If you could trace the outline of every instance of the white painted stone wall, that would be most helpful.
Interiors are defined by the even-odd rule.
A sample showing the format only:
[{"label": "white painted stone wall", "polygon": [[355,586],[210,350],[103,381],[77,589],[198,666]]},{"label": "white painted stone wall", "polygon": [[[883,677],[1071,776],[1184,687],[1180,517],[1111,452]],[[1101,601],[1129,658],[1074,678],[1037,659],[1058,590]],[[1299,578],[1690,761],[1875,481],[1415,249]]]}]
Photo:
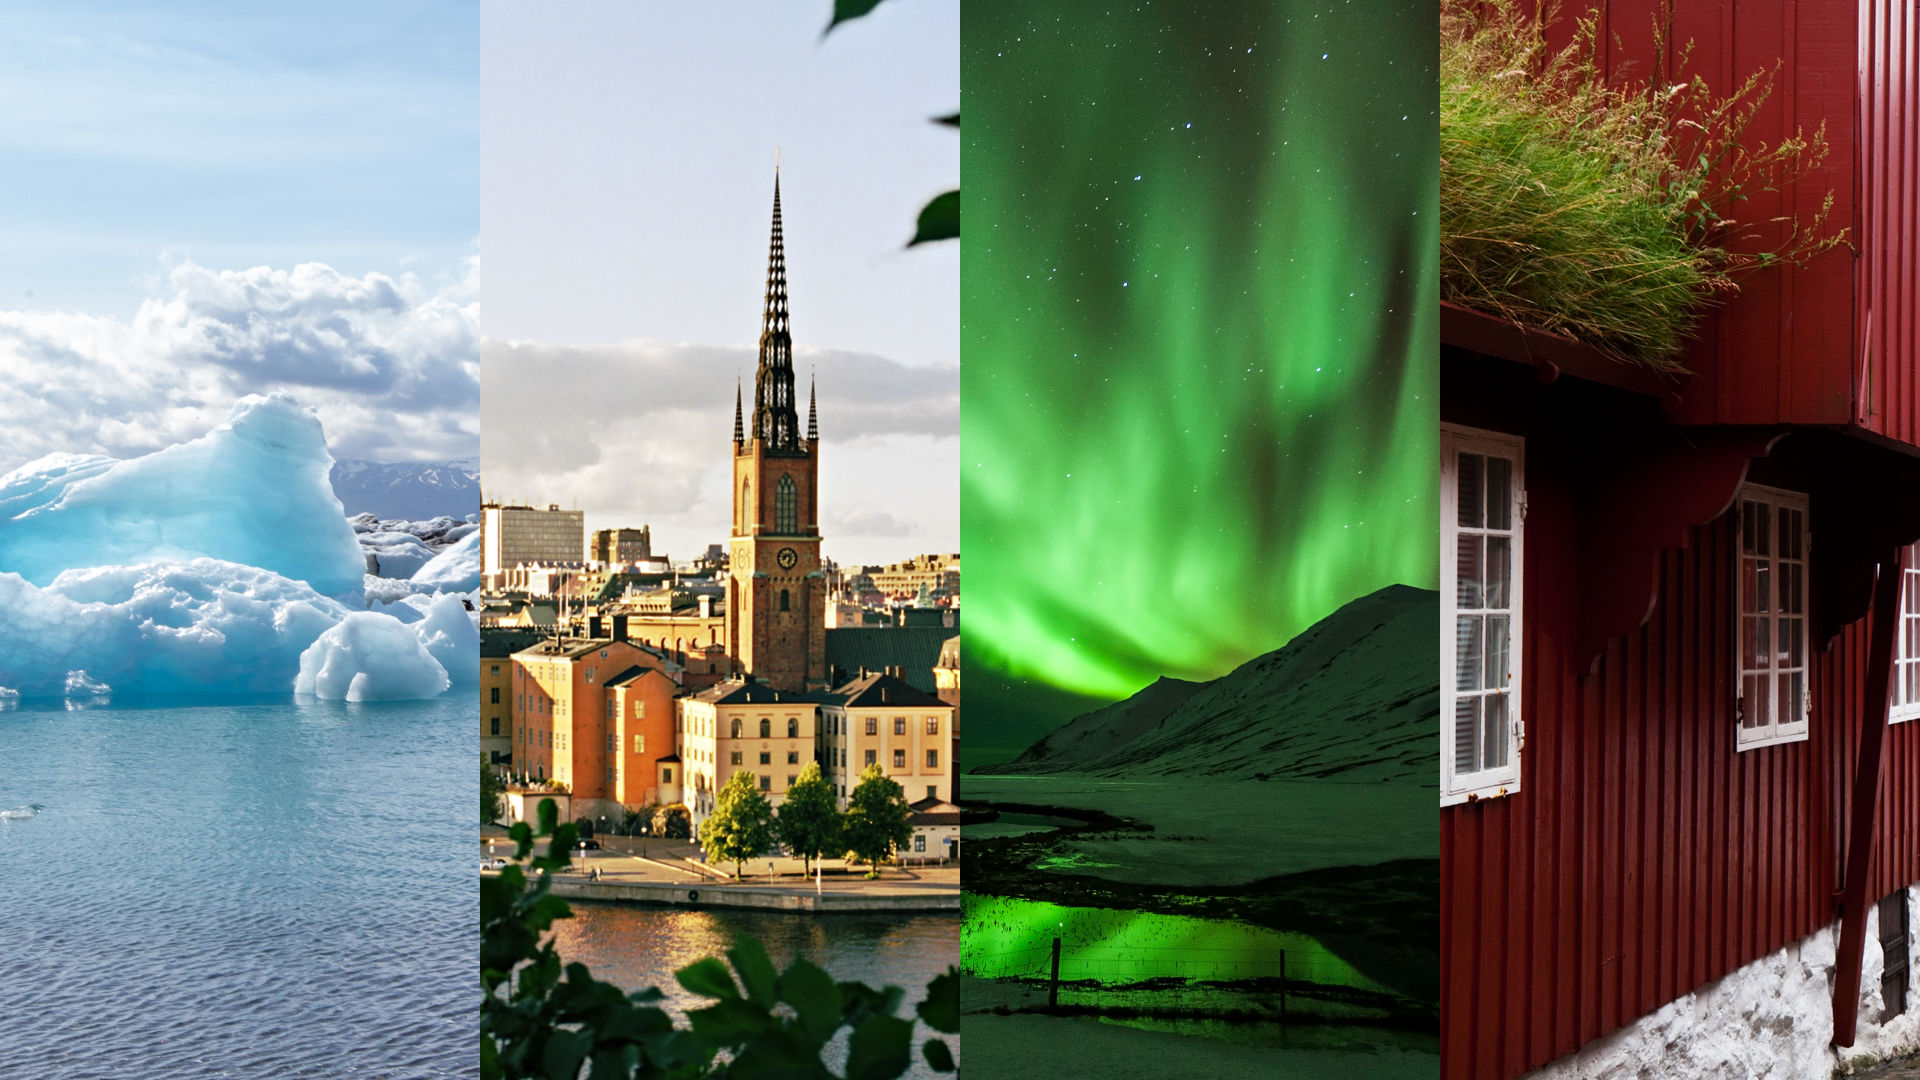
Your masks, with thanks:
[{"label": "white painted stone wall", "polygon": [[[1851,1071],[1849,1062],[1875,1060],[1920,1048],[1920,995],[1912,988],[1910,964],[1908,1012],[1884,1022],[1880,978],[1883,968],[1876,904],[1869,907],[1863,961],[1861,1005],[1854,1046],[1840,1050],[1830,1046],[1832,1023],[1831,1000],[1839,922],[1702,987],[1530,1074],[1525,1080],[1665,1080],[1674,1076],[1710,1080],[1822,1080]],[[1908,887],[1909,916],[1920,910],[1920,887]]]}]

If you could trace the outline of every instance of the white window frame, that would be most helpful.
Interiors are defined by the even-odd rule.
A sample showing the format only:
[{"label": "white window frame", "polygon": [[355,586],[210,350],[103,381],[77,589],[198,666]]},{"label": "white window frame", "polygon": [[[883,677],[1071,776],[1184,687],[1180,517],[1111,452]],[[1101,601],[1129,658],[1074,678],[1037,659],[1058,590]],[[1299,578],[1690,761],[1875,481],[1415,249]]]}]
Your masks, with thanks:
[{"label": "white window frame", "polygon": [[[1524,599],[1525,440],[1519,436],[1452,425],[1441,425],[1440,725],[1441,806],[1512,795],[1520,790],[1524,723],[1521,688]],[[1507,608],[1474,610],[1505,612],[1508,619],[1508,670],[1504,696],[1507,702],[1506,765],[1456,775],[1457,654],[1459,502],[1459,455],[1465,453],[1496,457],[1511,461],[1510,530],[1511,541]]]},{"label": "white window frame", "polygon": [[[1890,678],[1889,723],[1897,723],[1920,718],[1920,564],[1920,543],[1908,547],[1901,592],[1901,606],[1896,640],[1895,661]],[[1914,692],[1906,692],[1909,677]]]},{"label": "white window frame", "polygon": [[[1734,556],[1735,572],[1735,601],[1733,693],[1736,706],[1736,748],[1738,752],[1808,740],[1811,690],[1810,608],[1810,522],[1808,494],[1748,482],[1742,485],[1735,502]],[[1776,620],[1782,613],[1799,620],[1801,699],[1788,721],[1779,720],[1778,700],[1769,700],[1769,724],[1749,727],[1746,721],[1753,703],[1745,701],[1744,680],[1748,675],[1766,680],[1769,694],[1778,697],[1777,677],[1795,670],[1782,664],[1777,643],[1763,668],[1748,668],[1744,661],[1746,620],[1751,616],[1744,591],[1746,506],[1751,503],[1764,505],[1770,509],[1766,526],[1769,552],[1766,556],[1769,581],[1769,603],[1776,607],[1768,616]],[[1795,559],[1773,549],[1778,547],[1778,514],[1783,509],[1800,513],[1800,557]],[[1776,609],[1788,576],[1782,569],[1795,566],[1799,567],[1799,613],[1783,613]],[[1777,621],[1769,624],[1769,639],[1778,643]]]}]

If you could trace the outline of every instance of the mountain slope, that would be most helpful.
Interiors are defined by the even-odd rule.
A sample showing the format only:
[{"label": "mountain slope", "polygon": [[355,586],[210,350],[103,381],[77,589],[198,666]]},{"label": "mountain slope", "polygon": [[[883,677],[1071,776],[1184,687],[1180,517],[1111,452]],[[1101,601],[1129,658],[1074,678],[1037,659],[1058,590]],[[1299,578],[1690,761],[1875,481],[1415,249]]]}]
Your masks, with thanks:
[{"label": "mountain slope", "polygon": [[337,460],[331,474],[331,484],[349,516],[369,512],[382,519],[420,520],[445,515],[460,521],[479,512],[480,495],[477,462],[471,458],[439,463],[384,463],[356,460]]},{"label": "mountain slope", "polygon": [[1164,678],[1130,698],[1074,719],[995,772],[1019,774],[1069,771],[1114,777],[1188,776],[1230,779],[1287,779],[1438,784],[1437,593],[1395,585],[1347,604],[1279,649],[1255,658],[1220,678],[1198,685]]}]

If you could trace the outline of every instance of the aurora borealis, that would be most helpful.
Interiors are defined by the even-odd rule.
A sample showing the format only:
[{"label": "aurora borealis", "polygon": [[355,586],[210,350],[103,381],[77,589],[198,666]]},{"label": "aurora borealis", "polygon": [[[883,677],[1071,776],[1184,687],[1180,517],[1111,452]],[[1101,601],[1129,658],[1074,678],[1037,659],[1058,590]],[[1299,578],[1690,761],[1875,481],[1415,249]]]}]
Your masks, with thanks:
[{"label": "aurora borealis", "polygon": [[1393,583],[1437,587],[1437,20],[1431,0],[1324,1],[1088,9],[1063,4],[969,3],[963,10],[962,528],[968,575],[969,764],[1003,761],[1072,713],[1129,694],[1161,675],[1203,680],[1285,642],[1347,601]]}]

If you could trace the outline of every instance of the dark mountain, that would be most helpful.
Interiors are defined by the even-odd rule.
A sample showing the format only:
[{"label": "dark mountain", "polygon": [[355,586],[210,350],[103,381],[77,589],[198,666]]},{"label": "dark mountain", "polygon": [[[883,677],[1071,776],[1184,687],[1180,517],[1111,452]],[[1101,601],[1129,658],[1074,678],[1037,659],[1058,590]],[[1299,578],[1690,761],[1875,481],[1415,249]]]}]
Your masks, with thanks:
[{"label": "dark mountain", "polygon": [[1438,779],[1438,598],[1435,592],[1393,585],[1347,604],[1279,649],[1253,659],[1218,679],[1198,684],[1164,678],[1127,699],[1077,717],[1033,745],[1011,763],[992,768],[997,773],[1071,772],[1117,777],[1202,776],[1232,779],[1321,779],[1348,782],[1409,782],[1435,787]]},{"label": "dark mountain", "polygon": [[422,520],[444,515],[460,520],[479,512],[480,494],[476,459],[459,459],[450,462],[428,463],[384,463],[356,460],[336,460],[331,475],[332,485],[348,516],[369,512],[382,519]]}]

